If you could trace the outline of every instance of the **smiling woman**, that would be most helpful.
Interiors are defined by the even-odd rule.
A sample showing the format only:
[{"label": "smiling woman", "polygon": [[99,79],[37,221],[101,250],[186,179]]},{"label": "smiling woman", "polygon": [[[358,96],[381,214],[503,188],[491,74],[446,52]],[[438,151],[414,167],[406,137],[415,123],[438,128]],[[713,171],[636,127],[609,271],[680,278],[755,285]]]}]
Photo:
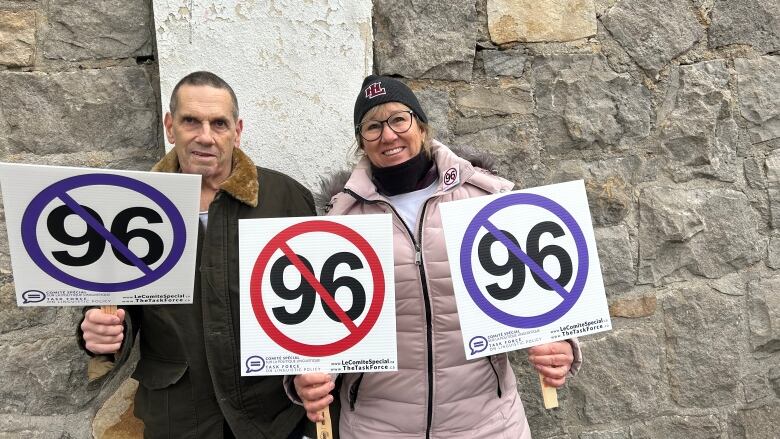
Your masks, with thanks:
[{"label": "smiling woman", "polygon": [[[432,138],[426,115],[413,92],[403,83],[390,77],[368,76],[355,103],[354,124],[358,145],[364,156],[356,166],[340,193],[331,198],[329,215],[374,214],[391,213],[393,218],[393,239],[398,359],[399,370],[395,372],[344,374],[340,382],[340,438],[345,439],[369,437],[379,439],[402,437],[464,439],[530,439],[530,432],[518,394],[515,376],[505,353],[470,361],[465,356],[439,211],[441,203],[509,190],[512,183],[475,166]],[[579,367],[579,346],[576,339],[545,344],[529,349],[529,358],[543,376],[547,385],[563,386],[567,374]],[[299,397],[312,421],[321,421],[320,412],[333,401],[330,392],[336,385],[328,374],[309,373],[286,380],[290,397]]]}]

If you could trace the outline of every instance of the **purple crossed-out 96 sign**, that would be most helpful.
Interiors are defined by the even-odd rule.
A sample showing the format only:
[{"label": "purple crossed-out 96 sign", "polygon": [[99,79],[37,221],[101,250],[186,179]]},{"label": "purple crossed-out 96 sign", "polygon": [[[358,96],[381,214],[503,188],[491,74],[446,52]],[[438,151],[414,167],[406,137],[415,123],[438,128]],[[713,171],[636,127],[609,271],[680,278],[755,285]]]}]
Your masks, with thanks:
[{"label": "purple crossed-out 96 sign", "polygon": [[[149,184],[122,175],[93,173],[70,177],[57,182],[45,188],[33,198],[23,214],[21,226],[23,244],[29,256],[37,266],[52,278],[74,287],[90,291],[113,292],[127,291],[145,286],[159,279],[170,271],[182,256],[186,241],[186,228],[180,212],[169,198]],[[130,280],[113,283],[95,282],[77,278],[65,272],[53,264],[44,254],[38,241],[37,226],[40,217],[45,207],[58,198],[64,203],[141,271],[143,276]],[[171,223],[173,238],[171,250],[166,258],[154,271],[135,255],[100,223],[66,193],[71,190],[94,185],[115,186],[131,190],[141,194],[150,199],[161,208]]]},{"label": "purple crossed-out 96 sign", "polygon": [[[465,231],[460,253],[460,268],[465,287],[475,304],[485,313],[494,320],[505,325],[518,328],[537,328],[553,322],[560,318],[572,308],[582,293],[586,282],[589,269],[589,262],[587,245],[581,229],[569,212],[551,199],[536,194],[514,193],[497,199],[484,206],[474,217]],[[562,297],[563,301],[552,310],[536,316],[517,316],[501,310],[495,306],[486,298],[474,277],[471,256],[478,231],[483,227],[550,287]],[[567,291],[554,280],[535,262],[491,222],[490,217],[504,208],[521,205],[527,205],[539,207],[552,213],[562,221],[571,233],[576,246],[578,264],[576,277],[571,291]]]}]

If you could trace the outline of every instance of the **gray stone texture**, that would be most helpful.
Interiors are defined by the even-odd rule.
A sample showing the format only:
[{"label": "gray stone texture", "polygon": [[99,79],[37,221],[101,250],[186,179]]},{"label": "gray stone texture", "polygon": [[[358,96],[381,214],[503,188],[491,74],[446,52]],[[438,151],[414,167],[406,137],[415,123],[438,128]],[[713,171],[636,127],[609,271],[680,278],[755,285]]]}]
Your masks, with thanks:
[{"label": "gray stone texture", "polygon": [[150,2],[146,0],[109,0],[94,2],[85,2],[77,0],[50,0],[48,4],[46,29],[44,35],[43,54],[48,59],[76,60],[110,58],[122,58],[152,55],[153,37],[152,32]]},{"label": "gray stone texture", "polygon": [[642,190],[639,200],[641,222],[639,228],[639,283],[656,285],[689,279],[693,276],[717,278],[746,267],[764,258],[766,254],[767,239],[759,233],[761,223],[759,215],[752,207],[743,193],[729,189],[686,189],[667,187],[654,187]]},{"label": "gray stone texture", "polygon": [[558,0],[487,0],[487,6],[488,24],[491,40],[498,44],[520,41],[527,42],[569,41],[588,37],[596,34],[596,19],[593,0],[573,0],[562,2]]},{"label": "gray stone texture", "polygon": [[780,269],[780,236],[774,236],[770,238],[768,249],[767,266],[771,268]]},{"label": "gray stone texture", "polygon": [[710,288],[695,286],[674,289],[673,294],[662,300],[666,346],[667,366],[671,397],[675,403],[683,407],[720,407],[735,403],[737,399],[736,393],[740,370],[740,357],[736,348],[740,340],[742,323],[741,315],[733,313],[742,304],[739,297],[723,295]]},{"label": "gray stone texture", "polygon": [[375,0],[373,21],[374,27],[374,68],[377,73],[387,75],[401,75],[406,77],[457,80],[471,80],[475,53],[477,28],[475,2],[466,0],[441,0],[420,2],[412,0]]},{"label": "gray stone texture", "polygon": [[685,181],[698,177],[715,178],[724,181],[736,181],[738,173],[736,151],[738,127],[731,113],[732,98],[729,88],[729,73],[723,59],[690,65],[680,66],[679,71],[672,75],[664,106],[659,114],[658,126],[662,147],[662,153],[669,161],[668,169],[676,181]]},{"label": "gray stone texture", "polygon": [[588,355],[588,367],[583,369],[568,385],[578,409],[582,411],[589,424],[601,424],[617,421],[631,421],[637,418],[652,416],[658,413],[667,392],[662,364],[664,355],[662,337],[651,328],[615,328],[605,336],[596,340],[585,340],[584,348]]},{"label": "gray stone texture", "polygon": [[755,439],[776,438],[779,430],[780,432],[780,404],[775,404],[741,410],[729,421],[732,428],[730,437],[742,439]]},{"label": "gray stone texture", "polygon": [[635,284],[636,273],[633,254],[633,249],[626,226],[621,225],[604,228],[598,228],[594,230],[604,284],[608,298],[629,289]]},{"label": "gray stone texture", "polygon": [[626,74],[617,74],[609,68],[603,57],[596,55],[565,55],[535,58],[531,69],[540,133],[548,152],[558,154],[574,149],[603,148],[625,149],[649,134],[653,115],[649,91]]},{"label": "gray stone texture", "polygon": [[692,6],[687,0],[620,0],[601,17],[601,21],[614,38],[622,45],[637,65],[654,76],[673,59],[689,50],[704,37],[704,31],[695,17]]},{"label": "gray stone texture", "polygon": [[714,415],[708,416],[666,416],[643,422],[632,425],[630,429],[631,439],[654,439],[658,438],[671,439],[718,439],[722,438],[724,433],[722,429],[720,420]]},{"label": "gray stone texture", "polygon": [[[0,393],[0,413],[32,415],[36,416],[73,414],[82,411],[85,404],[94,397],[94,393],[87,388],[86,363],[83,352],[76,348],[73,335],[81,316],[80,308],[65,307],[57,309],[56,313],[35,311],[26,308],[21,312],[30,322],[27,328],[15,323],[20,316],[4,316],[4,323],[14,325],[19,329],[3,328],[0,334],[0,375],[14,378],[5,381]],[[3,288],[3,302],[10,302],[8,296],[14,293],[12,289]]]},{"label": "gray stone texture", "polygon": [[750,283],[747,296],[751,347],[756,351],[771,352],[780,351],[780,273],[775,276]]},{"label": "gray stone texture", "polygon": [[0,10],[0,65],[13,66],[28,66],[32,64],[34,60],[36,44],[36,12],[33,10],[24,10],[16,11]]},{"label": "gray stone texture", "polygon": [[482,58],[485,74],[492,77],[502,76],[521,77],[524,72],[527,56],[521,52],[516,50],[482,50],[480,53]]},{"label": "gray stone texture", "polygon": [[711,12],[711,24],[709,28],[709,47],[717,47],[736,44],[752,46],[757,52],[764,53],[780,50],[780,1],[776,0],[714,0]]},{"label": "gray stone texture", "polygon": [[98,153],[119,150],[145,154],[144,150],[156,149],[157,105],[151,87],[142,67],[129,67],[50,73],[34,72],[24,73],[0,71],[0,152],[11,156],[29,153],[41,156],[66,153]]},{"label": "gray stone texture", "polygon": [[771,220],[772,227],[776,229],[780,229],[780,148],[772,152],[766,160],[765,164],[766,172],[766,183],[768,196],[769,200]]},{"label": "gray stone texture", "polygon": [[737,72],[737,81],[741,116],[748,121],[751,141],[757,143],[780,137],[780,56],[765,56],[755,59],[738,58],[734,60],[734,65]]}]

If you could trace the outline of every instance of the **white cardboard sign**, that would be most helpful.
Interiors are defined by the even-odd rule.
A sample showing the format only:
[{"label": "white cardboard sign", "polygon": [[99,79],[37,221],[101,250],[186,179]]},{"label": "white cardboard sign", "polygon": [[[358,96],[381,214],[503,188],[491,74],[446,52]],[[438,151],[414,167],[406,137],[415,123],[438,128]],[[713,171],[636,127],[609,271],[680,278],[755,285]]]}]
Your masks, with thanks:
[{"label": "white cardboard sign", "polygon": [[470,359],[529,347],[553,341],[610,330],[611,325],[584,183],[580,180],[570,182],[445,203],[440,206],[466,357]]},{"label": "white cardboard sign", "polygon": [[200,175],[190,175],[0,163],[0,181],[18,306],[63,306],[191,303],[197,241]]},{"label": "white cardboard sign", "polygon": [[372,372],[397,370],[393,249],[391,216],[383,215],[366,215],[259,219],[239,220],[241,362],[242,376],[299,374],[309,372]]}]

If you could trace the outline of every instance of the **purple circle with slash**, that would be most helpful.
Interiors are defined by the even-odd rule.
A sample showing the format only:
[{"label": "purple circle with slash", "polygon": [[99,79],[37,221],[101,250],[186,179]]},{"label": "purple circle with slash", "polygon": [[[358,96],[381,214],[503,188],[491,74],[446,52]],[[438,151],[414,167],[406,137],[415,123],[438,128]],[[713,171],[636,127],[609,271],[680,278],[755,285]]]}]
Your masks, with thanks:
[{"label": "purple circle with slash", "polygon": [[[556,321],[572,308],[579,298],[585,286],[589,269],[589,262],[587,245],[581,229],[570,213],[557,203],[550,199],[539,195],[526,193],[517,193],[504,196],[489,203],[476,214],[465,231],[460,253],[460,266],[465,287],[475,304],[486,314],[494,320],[505,325],[518,328],[537,328]],[[539,207],[552,213],[562,221],[571,233],[576,245],[578,259],[577,276],[570,292],[567,292],[553,280],[551,286],[564,300],[550,311],[536,316],[517,316],[501,310],[492,304],[485,296],[475,281],[471,259],[472,252],[477,233],[483,226],[490,231],[498,229],[490,223],[489,218],[500,210],[517,205],[527,205]],[[521,251],[519,257],[533,272],[540,276],[539,272],[526,262],[531,259]],[[495,236],[498,241],[506,245],[507,239],[501,233],[501,237]],[[543,276],[550,278],[545,272]]]},{"label": "purple circle with slash", "polygon": [[[157,189],[143,182],[124,176],[112,174],[99,174],[95,173],[70,177],[50,185],[33,198],[24,212],[21,225],[23,244],[31,259],[47,274],[57,280],[74,287],[90,291],[109,292],[119,292],[139,288],[158,280],[172,269],[182,256],[186,241],[186,229],[183,218],[173,202]],[[38,241],[37,230],[38,220],[46,206],[57,198],[73,201],[66,192],[74,189],[94,185],[115,186],[131,190],[146,196],[161,208],[170,221],[173,233],[173,243],[168,256],[154,271],[135,256],[137,267],[143,272],[142,276],[131,280],[113,283],[95,282],[77,278],[56,267],[44,254]],[[108,242],[115,247],[122,244],[103,227],[101,235],[108,232]],[[76,210],[76,212],[90,227],[95,221],[90,215],[86,218]],[[132,253],[125,247],[116,249],[126,255],[129,251],[132,260]]]}]

